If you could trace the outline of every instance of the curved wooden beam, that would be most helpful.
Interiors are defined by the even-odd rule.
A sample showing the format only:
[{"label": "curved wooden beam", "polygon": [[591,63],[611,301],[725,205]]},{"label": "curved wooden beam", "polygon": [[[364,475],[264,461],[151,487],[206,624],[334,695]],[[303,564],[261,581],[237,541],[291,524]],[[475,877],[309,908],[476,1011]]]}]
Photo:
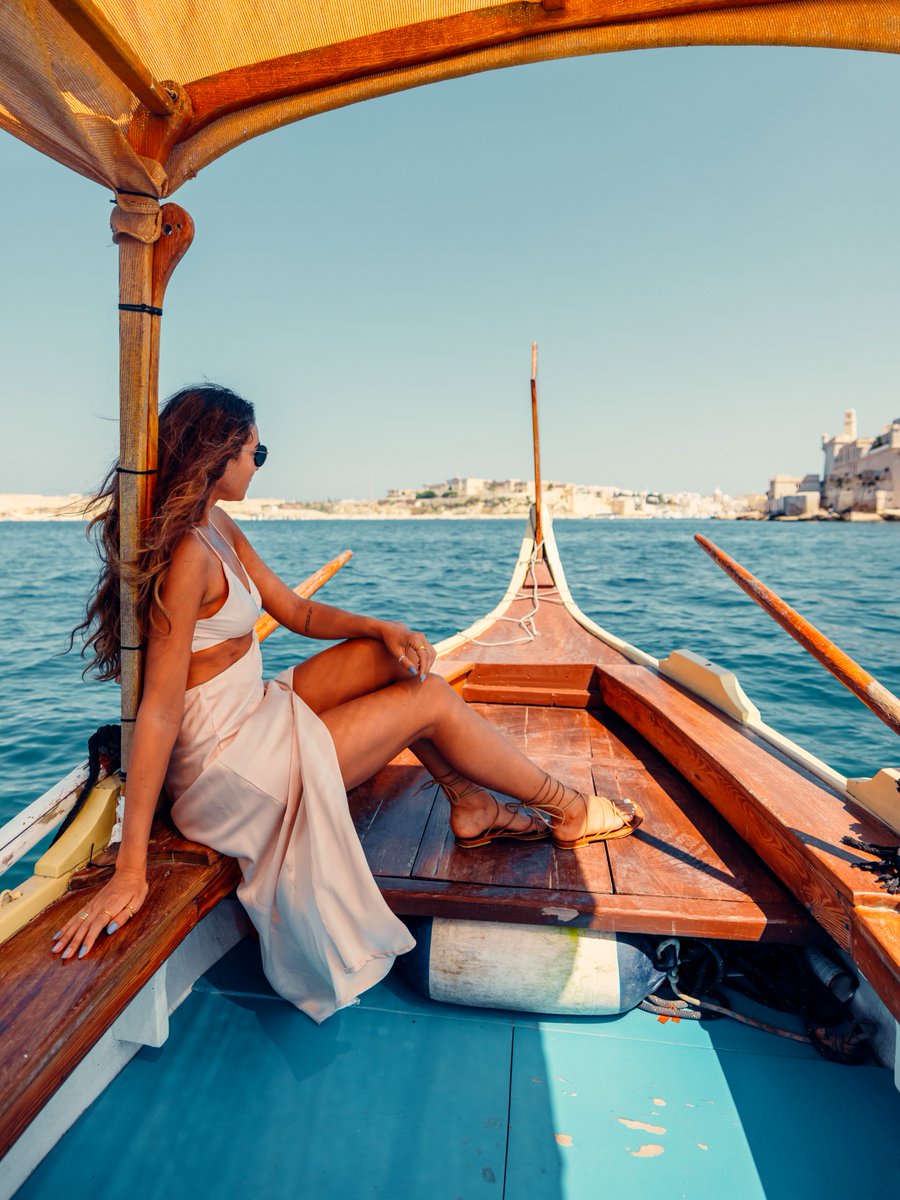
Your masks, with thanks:
[{"label": "curved wooden beam", "polygon": [[50,4],[121,82],[153,113],[160,116],[168,116],[174,111],[176,98],[164,85],[157,82],[150,71],[124,39],[118,30],[92,0],[49,0]]},{"label": "curved wooden beam", "polygon": [[192,123],[179,140],[185,140],[223,115],[264,103],[383,73],[457,57],[462,54],[542,35],[608,24],[620,24],[692,13],[776,4],[782,0],[543,0],[524,0],[518,3],[500,5],[425,21],[225,71],[185,85],[193,107]]},{"label": "curved wooden beam", "polygon": [[806,649],[815,657],[885,723],[896,733],[900,733],[900,700],[823,634],[747,570],[702,535],[696,534],[694,539],[728,575]]}]

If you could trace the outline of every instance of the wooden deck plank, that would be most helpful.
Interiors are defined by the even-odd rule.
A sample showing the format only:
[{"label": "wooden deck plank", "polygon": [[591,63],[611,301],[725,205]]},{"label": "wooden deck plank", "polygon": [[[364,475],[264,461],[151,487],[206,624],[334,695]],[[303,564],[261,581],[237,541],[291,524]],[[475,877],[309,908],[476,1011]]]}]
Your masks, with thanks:
[{"label": "wooden deck plank", "polygon": [[592,757],[591,727],[596,724],[585,710],[572,713],[557,708],[531,707],[528,711],[525,729],[527,748],[530,756],[552,755],[558,757],[576,757],[588,762]]},{"label": "wooden deck plank", "polygon": [[[574,850],[556,850],[549,841],[543,847],[550,860],[550,878],[552,888],[572,892],[582,892],[595,896],[610,896],[614,891],[607,850],[605,843],[597,843]],[[593,791],[593,785],[590,761],[545,755],[535,755],[536,763],[553,776],[582,792]]]},{"label": "wooden deck plank", "polygon": [[[361,830],[362,844],[381,889],[397,912],[555,924],[564,909],[572,920],[600,929],[714,937],[803,939],[812,927],[806,915],[707,802],[648,744],[609,710],[588,711],[509,705],[477,704],[474,709],[501,729],[546,770],[584,791],[633,796],[646,808],[646,825],[632,837],[609,843],[596,843],[573,852],[556,850],[550,841],[531,843],[503,841],[467,851],[456,846],[449,828],[450,806],[441,794],[433,802],[415,793],[427,774],[407,750],[367,785],[351,793],[351,808]],[[375,811],[374,796],[383,798]]]},{"label": "wooden deck plank", "polygon": [[409,875],[413,868],[434,800],[431,792],[419,790],[427,775],[419,763],[413,765],[390,765],[382,769],[373,778],[349,793],[350,808],[356,824],[358,811],[366,813],[377,803],[377,810],[360,836],[372,874]]},{"label": "wooden deck plank", "polygon": [[805,943],[816,938],[814,927],[798,904],[789,899],[761,903],[686,899],[668,896],[635,898],[612,895],[598,898],[584,892],[461,884],[451,881],[380,877],[378,883],[388,904],[398,915],[441,916],[456,919],[487,920],[532,924],[557,925],[660,936],[678,935],[743,940]]},{"label": "wooden deck plank", "polygon": [[592,770],[597,793],[635,800],[645,811],[645,823],[633,836],[608,843],[615,892],[622,895],[659,895],[670,893],[680,896],[725,900],[777,899],[784,895],[780,885],[715,813],[676,773],[620,770],[598,763]]},{"label": "wooden deck plank", "polygon": [[532,843],[501,840],[488,846],[469,849],[458,848],[449,827],[450,806],[443,797],[439,797],[432,811],[412,875],[417,880],[438,880],[461,884],[546,889],[553,885],[547,843]]},{"label": "wooden deck plank", "polygon": [[651,770],[666,769],[669,765],[664,756],[650,743],[635,731],[612,710],[604,705],[601,712],[588,713],[591,742],[591,758],[594,763],[605,763],[612,766],[640,770],[644,769]]},{"label": "wooden deck plank", "polygon": [[[468,641],[453,649],[453,658],[477,663],[489,662],[493,664],[531,662],[535,664],[560,663],[622,663],[628,661],[620,653],[599,640],[574,621],[560,602],[546,566],[542,562],[538,566],[538,610],[532,619],[541,637],[530,642],[512,620],[499,620],[478,635],[477,641]],[[521,595],[510,604],[504,615],[516,619],[528,616],[534,610],[530,576]],[[522,635],[522,641],[512,645],[500,645]]]}]

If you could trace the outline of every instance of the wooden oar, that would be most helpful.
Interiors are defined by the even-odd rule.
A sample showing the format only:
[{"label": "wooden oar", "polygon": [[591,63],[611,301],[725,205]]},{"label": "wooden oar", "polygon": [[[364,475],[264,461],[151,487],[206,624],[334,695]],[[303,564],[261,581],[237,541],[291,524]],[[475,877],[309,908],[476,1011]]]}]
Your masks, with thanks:
[{"label": "wooden oar", "polygon": [[[309,598],[340,570],[352,556],[352,551],[347,549],[319,569],[293,589],[296,594],[304,598]],[[279,626],[279,622],[267,613],[262,613],[255,626],[258,639],[261,643]]]},{"label": "wooden oar", "polygon": [[900,733],[900,700],[836,645],[754,576],[703,536],[696,534],[694,539],[728,575],[806,649],[824,665],[886,724],[896,733]]}]

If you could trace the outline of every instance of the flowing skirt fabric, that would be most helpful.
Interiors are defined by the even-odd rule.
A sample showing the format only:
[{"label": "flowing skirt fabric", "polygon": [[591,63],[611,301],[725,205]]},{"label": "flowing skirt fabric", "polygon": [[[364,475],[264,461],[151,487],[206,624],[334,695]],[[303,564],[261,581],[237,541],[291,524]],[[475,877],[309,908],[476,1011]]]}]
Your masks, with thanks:
[{"label": "flowing skirt fabric", "polygon": [[175,823],[183,835],[238,859],[243,878],[237,894],[259,934],[264,972],[275,990],[319,1023],[387,975],[395,956],[411,949],[415,943],[407,929],[388,909],[372,876],[353,825],[332,739],[326,726],[292,690],[292,669],[264,683],[256,638],[245,655],[217,677],[186,692],[183,720],[166,778]]}]

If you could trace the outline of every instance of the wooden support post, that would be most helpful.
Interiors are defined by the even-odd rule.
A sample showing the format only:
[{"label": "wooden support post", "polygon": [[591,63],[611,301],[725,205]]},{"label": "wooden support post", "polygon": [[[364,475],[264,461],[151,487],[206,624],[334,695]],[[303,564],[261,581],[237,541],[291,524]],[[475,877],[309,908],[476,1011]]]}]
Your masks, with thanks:
[{"label": "wooden support post", "polygon": [[138,623],[136,586],[128,579],[128,567],[138,563],[142,532],[150,515],[156,466],[159,346],[159,326],[166,283],[193,238],[193,224],[188,214],[174,204],[161,207],[150,198],[121,198],[113,217],[114,236],[119,245],[120,421],[119,491],[120,505],[120,558],[125,568],[120,590],[121,693],[122,719],[122,769],[127,772],[134,723],[140,698],[143,660],[143,635]]}]

